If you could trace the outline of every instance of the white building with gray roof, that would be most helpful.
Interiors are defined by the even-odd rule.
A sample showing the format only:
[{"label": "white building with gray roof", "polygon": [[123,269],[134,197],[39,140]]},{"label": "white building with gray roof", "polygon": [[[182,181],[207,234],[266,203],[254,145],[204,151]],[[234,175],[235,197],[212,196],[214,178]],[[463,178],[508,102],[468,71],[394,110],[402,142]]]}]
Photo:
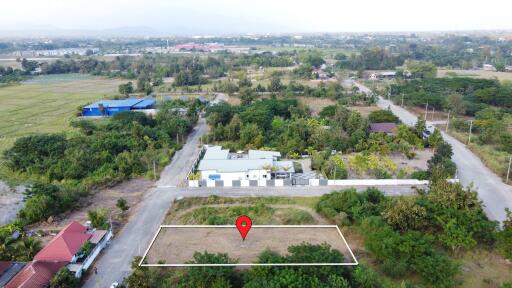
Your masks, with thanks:
[{"label": "white building with gray roof", "polygon": [[281,156],[280,152],[270,151],[251,150],[247,153],[230,153],[228,149],[224,149],[220,146],[206,146],[206,150],[202,160],[200,162],[197,170],[200,172],[201,180],[222,180],[226,181],[239,180],[265,180],[290,178],[294,171],[293,161],[279,161]]}]

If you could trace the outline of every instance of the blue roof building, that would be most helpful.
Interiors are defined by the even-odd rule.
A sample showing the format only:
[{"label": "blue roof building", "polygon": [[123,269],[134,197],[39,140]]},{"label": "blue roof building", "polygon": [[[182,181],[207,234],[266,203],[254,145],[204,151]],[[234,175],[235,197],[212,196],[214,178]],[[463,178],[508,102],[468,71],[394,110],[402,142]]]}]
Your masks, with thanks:
[{"label": "blue roof building", "polygon": [[154,108],[155,100],[151,99],[125,99],[123,100],[105,100],[99,101],[89,105],[83,107],[82,112],[82,116],[112,116],[120,112],[125,111],[146,109],[150,109]]}]

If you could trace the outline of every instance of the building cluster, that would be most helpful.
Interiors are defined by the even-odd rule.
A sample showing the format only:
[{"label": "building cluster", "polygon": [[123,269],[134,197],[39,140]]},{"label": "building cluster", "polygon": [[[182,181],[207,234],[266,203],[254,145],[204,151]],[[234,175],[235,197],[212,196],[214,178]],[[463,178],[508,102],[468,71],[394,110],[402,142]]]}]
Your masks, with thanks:
[{"label": "building cluster", "polygon": [[83,272],[88,270],[101,251],[107,244],[113,235],[110,230],[102,230],[92,229],[77,222],[72,222],[61,231],[40,251],[34,256],[33,260],[27,263],[4,261],[0,261],[0,287],[11,288],[41,288],[48,287],[51,280],[58,271],[64,267],[68,269],[78,278],[82,277]]},{"label": "building cluster", "polygon": [[228,149],[224,149],[220,146],[209,146],[207,145],[202,159],[199,163],[197,170],[200,174],[200,180],[221,180],[225,181],[242,180],[260,180],[283,179],[291,178],[295,171],[294,166],[292,161],[284,161],[280,160],[281,156],[280,152],[255,150],[249,150],[248,153],[230,153]]},{"label": "building cluster", "polygon": [[55,57],[57,56],[59,57],[67,55],[76,55],[83,56],[95,54],[99,53],[99,48],[60,48],[62,49],[42,50],[32,50],[18,51],[11,54],[18,57],[31,57],[44,56],[48,57],[51,56]]}]

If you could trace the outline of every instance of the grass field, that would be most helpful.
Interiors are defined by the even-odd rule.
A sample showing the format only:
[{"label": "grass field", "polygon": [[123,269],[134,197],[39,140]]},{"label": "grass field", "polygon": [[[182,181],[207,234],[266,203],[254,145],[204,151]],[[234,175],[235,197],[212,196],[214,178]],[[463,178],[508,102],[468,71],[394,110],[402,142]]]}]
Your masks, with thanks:
[{"label": "grass field", "polygon": [[35,133],[41,133],[70,131],[69,121],[76,117],[77,107],[106,97],[117,93],[118,85],[127,81],[109,79],[79,74],[68,74],[64,75],[57,75],[39,76],[18,85],[4,87],[0,88],[0,153],[11,146],[16,138]]},{"label": "grass field", "polygon": [[438,77],[446,77],[454,73],[456,76],[463,77],[486,78],[491,79],[495,78],[502,81],[505,80],[512,80],[512,73],[510,72],[497,72],[493,71],[475,70],[438,70]]}]

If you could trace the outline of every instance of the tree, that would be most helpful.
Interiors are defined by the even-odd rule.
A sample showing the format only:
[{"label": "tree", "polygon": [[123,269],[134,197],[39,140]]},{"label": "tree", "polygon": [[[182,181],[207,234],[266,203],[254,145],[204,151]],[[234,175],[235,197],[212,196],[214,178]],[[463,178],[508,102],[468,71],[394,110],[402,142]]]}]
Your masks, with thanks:
[{"label": "tree", "polygon": [[426,129],[426,121],[422,119],[418,119],[415,125],[416,135],[421,138],[423,137],[423,133]]},{"label": "tree", "polygon": [[107,210],[105,209],[97,208],[99,209],[92,210],[88,210],[87,212],[89,220],[94,228],[103,229],[108,229],[109,225],[107,217]]},{"label": "tree", "polygon": [[268,89],[269,92],[278,92],[282,90],[283,89],[283,85],[281,83],[281,79],[277,76],[273,76],[271,79]]},{"label": "tree", "polygon": [[445,99],[445,105],[444,103],[445,108],[454,113],[460,115],[464,115],[466,111],[464,100],[462,95],[457,93],[455,93],[448,95]]},{"label": "tree", "polygon": [[40,64],[36,61],[31,61],[26,59],[26,58],[22,58],[24,59],[21,61],[22,68],[27,72],[31,72],[35,70],[39,65]]},{"label": "tree", "polygon": [[20,241],[16,244],[16,250],[20,251],[17,254],[19,255],[17,260],[22,261],[31,261],[36,254],[41,250],[42,246],[41,242],[40,241],[30,237],[22,237]]},{"label": "tree", "polygon": [[50,288],[75,288],[80,287],[80,280],[77,278],[75,276],[68,268],[64,267],[63,266],[51,280],[50,283]]},{"label": "tree", "polygon": [[248,105],[252,103],[256,97],[256,96],[254,92],[251,88],[247,87],[244,87],[239,90],[239,96],[241,100],[241,104],[244,105]]},{"label": "tree", "polygon": [[440,132],[439,129],[435,129],[433,133],[429,136],[428,141],[429,146],[435,149],[444,141]]},{"label": "tree", "polygon": [[430,160],[427,161],[428,167],[428,171],[436,178],[440,178],[445,179],[454,176],[457,169],[455,163],[451,159],[453,154],[451,145],[443,141],[439,144],[437,146],[433,155]]},{"label": "tree", "polygon": [[437,68],[433,63],[429,62],[411,60],[407,60],[409,61],[406,61],[405,65],[407,69],[411,74],[413,78],[435,78],[437,75]]},{"label": "tree", "polygon": [[371,112],[368,116],[369,122],[374,123],[386,123],[390,122],[395,123],[399,123],[399,118],[393,114],[390,110],[378,110]]},{"label": "tree", "polygon": [[[211,287],[212,283],[217,283],[218,287],[232,287],[225,284],[230,283],[236,279],[236,273],[234,267],[225,266],[223,267],[190,267],[181,280],[179,287]],[[231,264],[236,263],[236,260],[232,259],[225,253],[219,253],[215,254],[206,252],[201,253],[196,251],[193,256],[193,260],[189,261],[188,264]]]},{"label": "tree", "polygon": [[420,230],[428,225],[427,210],[423,207],[416,203],[416,199],[412,198],[399,198],[393,202],[390,206],[383,211],[383,217],[385,221],[396,229],[403,231],[412,230]]},{"label": "tree", "polygon": [[127,205],[127,201],[123,198],[119,198],[117,201],[116,206],[118,208],[123,212],[125,212],[130,208],[128,204]]},{"label": "tree", "polygon": [[506,209],[506,213],[507,217],[505,221],[503,223],[503,230],[497,233],[497,245],[498,249],[504,256],[510,260],[512,260],[512,212],[508,209]]},{"label": "tree", "polygon": [[134,90],[133,83],[131,82],[129,82],[125,84],[120,84],[118,88],[119,93],[123,94],[123,95],[127,96],[135,91]]}]

